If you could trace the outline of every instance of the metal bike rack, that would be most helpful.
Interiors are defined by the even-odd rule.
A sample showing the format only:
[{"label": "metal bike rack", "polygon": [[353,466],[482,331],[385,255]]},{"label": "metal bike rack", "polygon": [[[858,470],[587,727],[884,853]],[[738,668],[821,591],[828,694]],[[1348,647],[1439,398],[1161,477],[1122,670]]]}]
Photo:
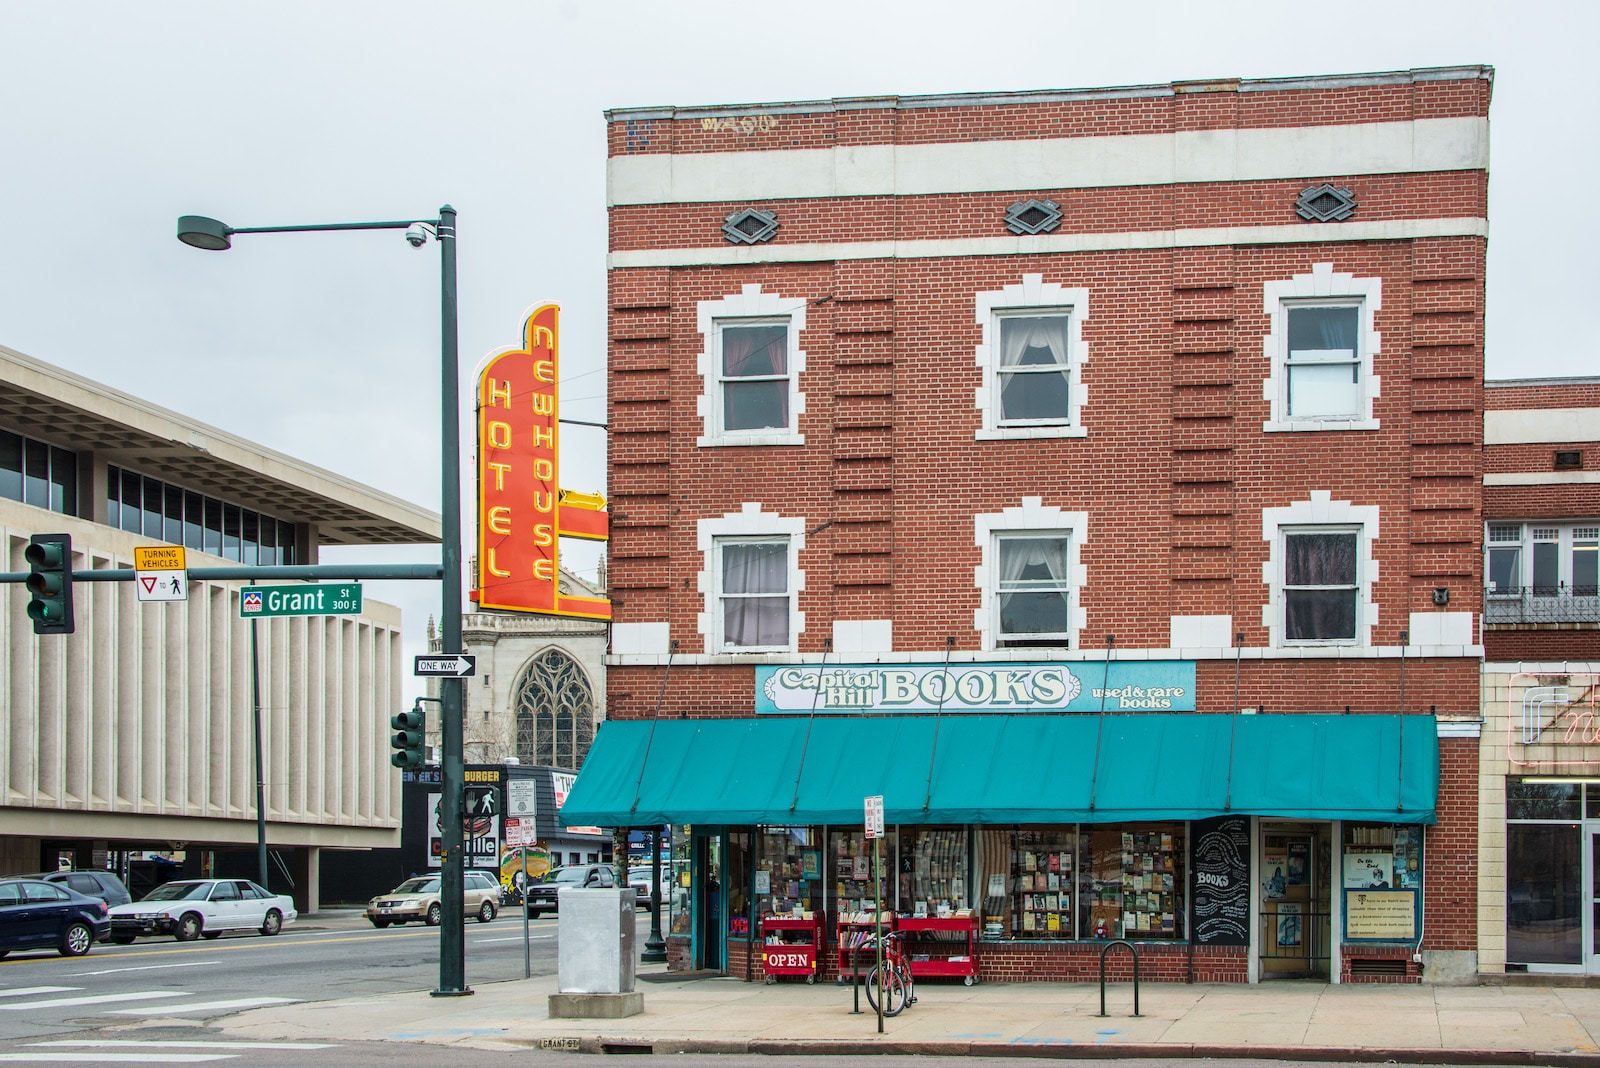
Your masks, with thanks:
[{"label": "metal bike rack", "polygon": [[1137,948],[1130,942],[1125,940],[1117,940],[1107,943],[1102,949],[1100,960],[1100,1017],[1106,1017],[1106,956],[1109,951],[1117,946],[1124,946],[1129,949],[1133,962],[1133,1008],[1132,1017],[1140,1017],[1139,1006],[1139,965]]}]

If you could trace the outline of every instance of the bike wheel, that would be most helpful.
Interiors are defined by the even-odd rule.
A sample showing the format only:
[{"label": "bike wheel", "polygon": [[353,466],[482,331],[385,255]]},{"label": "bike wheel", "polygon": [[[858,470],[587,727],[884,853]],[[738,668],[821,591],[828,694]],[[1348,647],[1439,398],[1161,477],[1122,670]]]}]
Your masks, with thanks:
[{"label": "bike wheel", "polygon": [[[885,1017],[897,1016],[906,1006],[908,994],[908,984],[905,976],[899,969],[889,968],[885,971],[883,989],[885,996],[882,1012]],[[879,985],[879,970],[874,966],[868,973],[864,981],[868,1001],[874,1010],[878,1011]]]}]

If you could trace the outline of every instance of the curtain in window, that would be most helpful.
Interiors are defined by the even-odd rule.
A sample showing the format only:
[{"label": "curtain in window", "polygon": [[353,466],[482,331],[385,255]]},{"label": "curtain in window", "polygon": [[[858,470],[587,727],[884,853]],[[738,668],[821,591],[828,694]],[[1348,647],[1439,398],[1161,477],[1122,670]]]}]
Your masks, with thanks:
[{"label": "curtain in window", "polygon": [[1295,641],[1339,640],[1353,639],[1356,634],[1356,535],[1352,533],[1293,534],[1285,538],[1285,580],[1286,638]]},{"label": "curtain in window", "polygon": [[1030,635],[1060,635],[1068,630],[1067,551],[1066,539],[1061,537],[1011,537],[999,539],[1000,605],[1000,632],[1003,637],[1022,637]]},{"label": "curtain in window", "polygon": [[788,566],[788,547],[786,542],[735,543],[722,545],[723,636],[726,645],[737,647],[788,646],[789,598],[787,592]]},{"label": "curtain in window", "polygon": [[[1065,420],[1068,416],[1068,317],[1064,315],[1051,316],[1009,317],[1000,319],[1001,350],[1000,357],[1002,418],[1006,420]],[[1019,372],[1019,368],[1056,368],[1060,369]]]},{"label": "curtain in window", "polygon": [[1288,311],[1288,342],[1290,366],[1288,370],[1289,415],[1302,417],[1351,416],[1358,414],[1357,383],[1359,379],[1359,366],[1356,359],[1359,309],[1355,307],[1293,308]]},{"label": "curtain in window", "polygon": [[[789,427],[789,385],[786,378],[768,377],[788,375],[786,347],[788,328],[782,324],[721,328],[721,344],[724,384],[724,430],[784,428]],[[766,378],[758,381],[734,381],[748,378]]]}]

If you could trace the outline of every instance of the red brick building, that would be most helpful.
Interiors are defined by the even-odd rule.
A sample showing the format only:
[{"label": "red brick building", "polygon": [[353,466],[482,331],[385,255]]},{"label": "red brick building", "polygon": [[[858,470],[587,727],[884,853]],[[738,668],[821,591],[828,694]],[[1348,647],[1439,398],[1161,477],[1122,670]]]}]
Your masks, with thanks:
[{"label": "red brick building", "polygon": [[[1445,980],[1475,971],[1482,492],[1484,262],[1491,70],[1469,67],[1379,74],[1085,90],[612,111],[609,120],[611,589],[615,612],[605,725],[568,805],[577,823],[682,824],[671,948],[676,963],[760,976],[750,937],[799,945],[830,973],[877,902],[905,929],[920,972],[994,978],[1090,978],[1109,939],[1138,943],[1143,974],[1160,978]],[[888,811],[887,879],[879,892],[862,835],[862,797],[877,793]]]}]

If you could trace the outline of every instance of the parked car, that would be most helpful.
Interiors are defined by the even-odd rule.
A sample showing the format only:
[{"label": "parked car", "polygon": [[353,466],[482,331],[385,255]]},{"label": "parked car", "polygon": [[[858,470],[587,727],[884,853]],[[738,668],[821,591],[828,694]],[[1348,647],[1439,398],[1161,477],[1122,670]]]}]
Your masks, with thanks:
[{"label": "parked car", "polygon": [[536,917],[546,911],[554,913],[558,911],[558,894],[561,887],[611,888],[617,886],[616,871],[611,865],[598,863],[565,866],[552,869],[540,882],[535,883],[528,888],[526,896],[527,913],[531,917]]},{"label": "parked car", "polygon": [[[419,920],[429,925],[439,925],[442,920],[442,906],[440,902],[441,875],[436,874],[409,878],[394,890],[371,899],[364,914],[377,929]],[[476,916],[481,923],[488,923],[496,917],[501,891],[500,883],[486,872],[468,869],[464,873],[464,895],[463,916]]]},{"label": "parked car", "polygon": [[112,942],[125,945],[141,935],[172,934],[178,941],[189,941],[200,937],[215,938],[226,932],[254,930],[265,936],[277,935],[284,925],[293,923],[298,916],[291,897],[273,894],[249,880],[222,879],[168,881],[138,901],[110,908]]},{"label": "parked car", "polygon": [[30,875],[23,877],[63,885],[83,895],[104,900],[109,907],[132,902],[132,897],[120,879],[109,871],[96,870],[61,870]]},{"label": "parked car", "polygon": [[105,940],[110,934],[108,907],[104,901],[81,894],[66,886],[31,878],[0,878],[0,959],[17,949],[54,948],[63,956],[78,956],[88,953],[95,940]]}]

